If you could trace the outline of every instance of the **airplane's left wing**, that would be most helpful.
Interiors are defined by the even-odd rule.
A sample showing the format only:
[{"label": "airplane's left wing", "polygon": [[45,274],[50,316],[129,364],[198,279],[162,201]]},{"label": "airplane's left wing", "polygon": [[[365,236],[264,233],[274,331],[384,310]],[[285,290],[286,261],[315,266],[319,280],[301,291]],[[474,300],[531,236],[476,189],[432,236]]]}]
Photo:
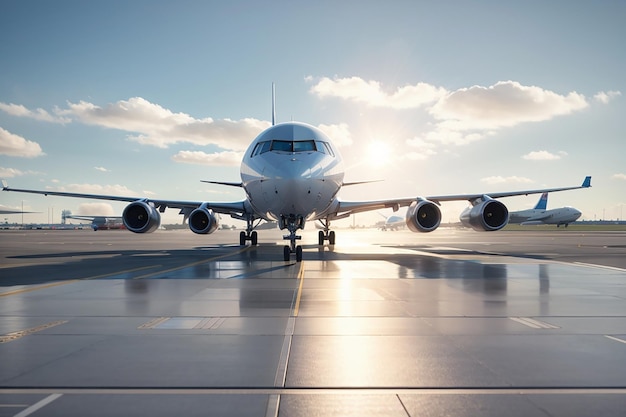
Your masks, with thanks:
[{"label": "airplane's left wing", "polygon": [[568,187],[487,193],[449,195],[445,195],[365,201],[345,201],[337,200],[325,215],[330,220],[346,218],[353,214],[357,213],[385,208],[392,208],[395,212],[401,207],[409,207],[407,214],[407,224],[411,230],[425,232],[434,230],[440,225],[441,215],[438,207],[441,202],[466,200],[472,205],[461,214],[462,223],[477,230],[498,230],[506,225],[508,221],[508,210],[504,204],[494,199],[499,198],[571,190],[591,187],[591,176],[587,176],[581,185]]}]

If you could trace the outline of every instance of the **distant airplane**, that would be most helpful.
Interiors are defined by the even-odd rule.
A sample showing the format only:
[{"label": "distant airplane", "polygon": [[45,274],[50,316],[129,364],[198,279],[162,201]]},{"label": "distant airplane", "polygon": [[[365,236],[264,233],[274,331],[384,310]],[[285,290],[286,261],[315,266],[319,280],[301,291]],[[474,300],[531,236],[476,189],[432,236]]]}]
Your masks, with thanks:
[{"label": "distant airplane", "polygon": [[203,234],[214,233],[218,228],[218,213],[227,214],[234,218],[246,221],[246,231],[240,232],[240,245],[257,244],[258,238],[255,228],[262,220],[278,222],[279,229],[290,232],[282,237],[291,243],[283,247],[283,259],[288,262],[293,252],[297,262],[302,260],[303,247],[295,243],[302,238],[297,233],[309,221],[319,221],[323,228],[318,234],[318,245],[335,244],[335,232],[330,230],[331,221],[346,218],[355,213],[390,208],[408,207],[405,219],[407,227],[414,232],[431,232],[439,227],[441,220],[440,202],[467,200],[472,205],[462,212],[460,218],[463,224],[478,231],[494,231],[502,229],[508,222],[509,212],[505,205],[494,198],[570,190],[590,187],[591,177],[586,177],[582,185],[547,189],[422,197],[418,196],[378,200],[346,201],[337,197],[342,188],[365,182],[345,182],[342,156],[329,137],[318,128],[298,122],[275,123],[274,88],[272,84],[272,125],[254,139],[245,153],[241,165],[241,182],[202,181],[210,183],[243,188],[246,196],[242,201],[221,202],[165,200],[142,197],[87,194],[40,190],[12,189],[3,181],[3,190],[48,195],[130,202],[121,215],[128,230],[137,233],[153,232],[160,226],[160,215],[167,207],[179,209],[194,233]]},{"label": "distant airplane", "polygon": [[405,228],[407,225],[405,218],[401,216],[397,215],[385,216],[381,214],[381,216],[385,217],[385,221],[380,228],[381,230],[385,231],[389,230],[394,231]]},{"label": "distant airplane", "polygon": [[73,219],[78,220],[91,221],[91,227],[94,231],[103,230],[107,230],[126,229],[126,227],[121,216],[92,216],[70,215],[66,215],[63,219]]},{"label": "distant airplane", "polygon": [[532,209],[511,212],[509,218],[509,223],[514,224],[528,225],[549,224],[556,224],[558,228],[562,225],[567,226],[578,219],[582,213],[578,210],[572,207],[564,207],[548,210],[547,207],[548,193],[544,192],[541,196],[536,206]]}]

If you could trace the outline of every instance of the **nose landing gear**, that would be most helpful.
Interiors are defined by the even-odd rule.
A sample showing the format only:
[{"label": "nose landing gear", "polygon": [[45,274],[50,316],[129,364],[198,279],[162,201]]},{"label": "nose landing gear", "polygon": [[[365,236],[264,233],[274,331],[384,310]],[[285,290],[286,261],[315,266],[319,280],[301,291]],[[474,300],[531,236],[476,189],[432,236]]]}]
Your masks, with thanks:
[{"label": "nose landing gear", "polygon": [[297,235],[296,230],[304,228],[304,219],[300,216],[289,215],[286,219],[285,217],[281,218],[279,225],[281,229],[288,229],[289,234],[283,236],[283,239],[291,241],[289,245],[285,245],[283,249],[284,261],[289,261],[292,253],[295,253],[297,263],[302,261],[302,255],[303,251],[301,246],[296,244],[296,240],[301,240],[301,236]]}]

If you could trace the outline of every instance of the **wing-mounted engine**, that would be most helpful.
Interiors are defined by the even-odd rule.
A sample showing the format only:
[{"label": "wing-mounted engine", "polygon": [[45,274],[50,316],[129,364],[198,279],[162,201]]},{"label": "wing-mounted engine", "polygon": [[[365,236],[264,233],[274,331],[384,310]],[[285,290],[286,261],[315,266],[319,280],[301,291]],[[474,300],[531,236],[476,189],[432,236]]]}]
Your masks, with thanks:
[{"label": "wing-mounted engine", "polygon": [[465,227],[469,227],[477,231],[496,231],[501,229],[508,224],[509,212],[504,204],[487,196],[486,195],[474,202],[472,206],[465,209],[460,216],[460,221]]},{"label": "wing-mounted engine", "polygon": [[430,232],[436,229],[440,225],[441,219],[441,213],[439,207],[434,203],[428,200],[418,199],[409,206],[406,216],[406,224],[409,229],[414,232]]},{"label": "wing-mounted engine", "polygon": [[219,217],[210,209],[208,209],[206,203],[192,211],[188,220],[190,230],[198,234],[209,234],[215,232],[219,225]]},{"label": "wing-mounted engine", "polygon": [[150,233],[156,230],[160,225],[161,216],[154,206],[144,201],[136,201],[129,204],[124,210],[122,216],[125,227],[129,230],[135,233]]}]

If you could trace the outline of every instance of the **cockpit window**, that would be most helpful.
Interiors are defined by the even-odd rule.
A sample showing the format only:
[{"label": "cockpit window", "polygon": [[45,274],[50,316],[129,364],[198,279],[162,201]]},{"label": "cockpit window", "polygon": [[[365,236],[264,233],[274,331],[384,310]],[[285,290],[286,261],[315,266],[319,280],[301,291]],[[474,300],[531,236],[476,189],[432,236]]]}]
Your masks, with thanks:
[{"label": "cockpit window", "polygon": [[288,140],[270,140],[257,143],[257,144],[252,152],[251,157],[259,155],[269,151],[294,153],[303,152],[318,152],[328,154],[334,157],[334,154],[329,144],[325,142],[312,140],[286,141]]},{"label": "cockpit window", "polygon": [[293,141],[273,140],[271,144],[271,151],[288,152],[296,153],[297,152],[312,152],[316,151],[315,141],[311,140],[297,141]]}]

